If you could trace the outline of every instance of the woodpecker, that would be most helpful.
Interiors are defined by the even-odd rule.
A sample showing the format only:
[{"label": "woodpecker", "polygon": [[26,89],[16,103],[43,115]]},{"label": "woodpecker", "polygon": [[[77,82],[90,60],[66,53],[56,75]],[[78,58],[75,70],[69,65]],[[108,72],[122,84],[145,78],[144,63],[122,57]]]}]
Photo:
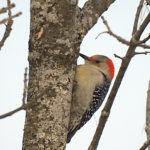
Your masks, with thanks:
[{"label": "woodpecker", "polygon": [[77,66],[76,71],[75,78],[75,82],[73,88],[72,101],[70,113],[70,120],[68,130],[67,141],[65,142],[69,143],[72,137],[73,137],[77,130],[78,130],[86,124],[101,105],[109,89],[110,85],[111,82],[114,76],[114,70],[115,72],[114,65],[112,61],[112,60],[105,56],[101,55],[96,55],[89,57],[80,53],[79,55],[85,60],[85,64]]}]

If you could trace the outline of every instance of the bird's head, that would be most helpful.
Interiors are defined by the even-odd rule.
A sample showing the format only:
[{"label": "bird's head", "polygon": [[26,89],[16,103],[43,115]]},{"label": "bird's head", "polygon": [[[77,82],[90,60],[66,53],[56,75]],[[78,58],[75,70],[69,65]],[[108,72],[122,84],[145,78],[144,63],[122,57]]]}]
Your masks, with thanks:
[{"label": "bird's head", "polygon": [[112,79],[114,76],[114,72],[115,70],[114,65],[112,61],[112,60],[107,57],[103,55],[96,55],[89,57],[80,53],[80,56],[85,60],[85,64],[89,64],[93,65],[97,67],[112,80]]}]

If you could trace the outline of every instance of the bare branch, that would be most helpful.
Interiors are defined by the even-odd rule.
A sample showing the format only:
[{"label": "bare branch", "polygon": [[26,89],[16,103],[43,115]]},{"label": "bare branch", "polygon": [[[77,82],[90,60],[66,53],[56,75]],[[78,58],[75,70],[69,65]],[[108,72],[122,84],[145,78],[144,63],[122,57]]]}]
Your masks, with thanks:
[{"label": "bare branch", "polygon": [[150,46],[146,44],[142,44],[144,43],[150,39],[150,33],[147,37],[140,41],[137,41],[134,36],[133,34],[132,40],[132,44],[134,44],[145,49],[150,49]]},{"label": "bare branch", "polygon": [[4,44],[6,40],[9,36],[11,31],[12,23],[13,25],[13,20],[12,19],[21,15],[21,12],[18,13],[12,16],[11,9],[16,6],[15,5],[14,3],[11,4],[10,0],[7,0],[7,7],[5,7],[1,9],[0,10],[0,14],[6,12],[8,9],[8,18],[6,18],[0,21],[0,24],[3,24],[7,22],[7,23],[6,27],[5,32],[0,42],[0,51],[1,49]]},{"label": "bare branch", "polygon": [[24,105],[23,105],[9,112],[2,115],[0,115],[0,119],[2,119],[12,115],[15,114],[15,113],[20,111],[21,110],[25,109],[26,108],[26,104]]},{"label": "bare branch", "polygon": [[[16,13],[16,14],[11,16],[11,19],[13,19],[21,15],[22,13],[23,12],[20,12]],[[3,24],[7,22],[10,18],[7,18],[2,20],[1,19],[0,24]]]},{"label": "bare branch", "polygon": [[7,12],[8,9],[11,9],[15,7],[15,4],[13,3],[11,3],[9,7],[5,7],[0,9],[0,14]]},{"label": "bare branch", "polygon": [[143,52],[135,52],[135,55],[139,55],[142,54],[146,55],[150,53],[150,50],[149,52],[147,51]]},{"label": "bare branch", "polygon": [[114,54],[115,57],[120,59],[123,60],[124,58],[119,56],[116,54]]},{"label": "bare branch", "polygon": [[138,44],[141,44],[147,42],[150,38],[150,33],[147,37],[140,41],[139,42]]},{"label": "bare branch", "polygon": [[95,40],[96,39],[101,35],[104,34],[110,34],[108,32],[110,31],[104,31],[100,33],[96,36]]},{"label": "bare branch", "polygon": [[0,115],[0,119],[2,119],[12,115],[15,114],[15,113],[20,111],[21,110],[26,109],[29,104],[28,103],[26,104],[25,105],[25,101],[27,93],[27,73],[28,69],[26,66],[24,76],[24,89],[23,93],[22,106],[19,107],[9,112],[2,115]]},{"label": "bare branch", "polygon": [[132,35],[137,31],[137,27],[139,18],[142,8],[144,0],[140,0],[139,6],[138,6],[135,18],[135,21],[134,22]]},{"label": "bare branch", "polygon": [[141,35],[146,27],[150,21],[150,11],[147,16],[143,22],[140,26],[136,33],[133,35],[133,39],[134,38],[137,40],[139,40]]},{"label": "bare branch", "polygon": [[107,22],[104,17],[105,16],[101,16],[101,18],[104,24],[109,32],[112,32]]},{"label": "bare branch", "polygon": [[13,23],[13,20],[11,18],[11,5],[10,0],[7,0],[8,12],[9,20],[8,18],[8,23],[7,23],[5,32],[3,37],[1,41],[0,42],[0,51],[1,49],[1,48],[4,44],[6,40],[9,36],[11,31],[11,27]]},{"label": "bare branch", "polygon": [[146,141],[139,150],[146,150],[146,148],[150,145],[150,141]]},{"label": "bare branch", "polygon": [[[127,69],[130,62],[133,57],[134,55],[135,57],[135,50],[137,46],[144,46],[141,44],[142,45],[137,45],[137,43],[132,40],[135,39],[135,41],[139,42],[140,37],[150,20],[150,13],[149,13],[139,28],[139,30],[135,32],[135,33],[130,40],[129,45],[129,47],[125,56],[126,57],[123,57],[121,65],[115,81],[108,98],[106,103],[101,113],[101,115],[99,119],[99,123],[95,133],[92,141],[90,145],[88,150],[96,150],[99,141],[106,123],[110,114],[110,111],[114,101],[116,95],[121,84],[121,82]],[[109,33],[115,37],[112,33],[109,26],[108,25],[104,18],[102,16],[103,21],[107,28]],[[122,39],[120,41],[125,43]],[[118,35],[116,38],[118,39]],[[127,44],[128,46],[128,42],[127,40]],[[135,28],[132,29],[135,30]],[[145,55],[146,53],[146,52],[144,53]],[[136,12],[139,13],[141,12]],[[137,15],[136,17],[138,18]],[[137,11],[139,11],[138,9]],[[141,53],[143,54],[143,52]],[[138,23],[138,20],[137,21]]]},{"label": "bare branch", "polygon": [[3,119],[16,113],[17,112],[19,112],[21,110],[27,109],[33,106],[35,102],[36,104],[37,100],[38,99],[42,97],[42,96],[50,90],[51,86],[48,86],[44,91],[43,89],[43,93],[42,91],[39,95],[35,96],[35,98],[33,98],[33,101],[29,101],[27,104],[23,104],[23,105],[7,113],[0,115],[0,119]]},{"label": "bare branch", "polygon": [[9,36],[11,31],[11,29],[13,22],[12,20],[8,20],[8,22],[6,26],[5,32],[2,39],[1,38],[0,45],[0,51],[1,49],[4,44],[6,40]]},{"label": "bare branch", "polygon": [[80,31],[80,33],[81,31],[84,36],[88,30],[92,28],[95,23],[96,25],[97,20],[102,14],[102,13],[106,11],[109,7],[115,0],[88,0],[85,4],[83,8],[81,9],[79,9],[78,14],[79,18],[78,16],[79,21],[78,19],[79,25]]},{"label": "bare branch", "polygon": [[126,40],[112,32],[112,31],[107,22],[103,16],[101,16],[101,20],[102,19],[104,24],[106,27],[108,31],[103,32],[99,34],[96,38],[98,38],[98,36],[104,33],[106,33],[114,37],[120,42],[124,44],[129,46],[130,44],[130,42]]},{"label": "bare branch", "polygon": [[136,45],[145,49],[150,49],[150,46],[145,44],[138,44]]},{"label": "bare branch", "polygon": [[12,18],[10,18],[12,14],[11,11],[11,4],[10,0],[7,0],[8,11],[8,15],[10,19]]},{"label": "bare branch", "polygon": [[149,40],[150,36],[150,34],[145,38],[143,40],[139,41],[136,40],[134,35],[132,38],[132,42],[130,42],[126,40],[112,32],[112,31],[104,17],[102,15],[101,19],[102,17],[103,22],[105,25],[108,31],[106,31],[99,33],[97,37],[96,38],[96,39],[102,34],[106,33],[112,36],[118,40],[120,42],[128,46],[130,46],[132,44],[137,45],[135,46],[141,47],[145,49],[150,49],[150,46],[145,44],[141,44],[144,43],[148,40]]}]

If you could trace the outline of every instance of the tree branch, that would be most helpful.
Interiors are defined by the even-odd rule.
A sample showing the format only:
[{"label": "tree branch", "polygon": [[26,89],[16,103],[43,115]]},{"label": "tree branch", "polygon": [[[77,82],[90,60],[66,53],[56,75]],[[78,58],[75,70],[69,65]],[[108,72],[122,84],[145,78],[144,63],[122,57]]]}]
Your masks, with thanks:
[{"label": "tree branch", "polygon": [[150,49],[150,46],[145,44],[137,44],[137,46],[138,46],[145,49]]},{"label": "tree branch", "polygon": [[133,38],[135,38],[135,40],[139,40],[141,36],[141,35],[146,27],[150,21],[150,11],[147,16],[144,20],[142,24],[141,24],[139,28],[135,34],[134,36],[133,34]]},{"label": "tree branch", "polygon": [[2,115],[0,115],[0,119],[2,119],[12,115],[21,110],[26,109],[29,104],[27,104],[29,103],[25,104],[25,100],[27,95],[27,73],[28,69],[26,66],[24,74],[24,86],[23,95],[22,102],[22,106],[19,107],[13,110]]},{"label": "tree branch", "polygon": [[28,101],[30,102],[26,103],[19,107],[11,111],[4,114],[0,115],[0,119],[2,119],[12,115],[21,110],[27,109],[33,106],[36,101],[37,103],[37,99],[41,98],[41,97],[51,89],[51,86],[49,86],[38,95],[34,98],[33,97],[33,101]]},{"label": "tree branch", "polygon": [[[107,101],[101,113],[101,115],[99,119],[99,123],[92,141],[88,149],[89,150],[96,150],[99,141],[106,123],[107,120],[110,114],[111,108],[113,104],[115,97],[121,84],[121,82],[127,69],[130,62],[132,58],[135,54],[135,50],[138,45],[133,41],[133,36],[138,43],[140,38],[140,37],[147,25],[150,19],[150,15],[148,13],[148,15],[143,22],[138,31],[132,31],[132,33],[135,32],[135,33],[130,40],[129,45],[129,47],[125,56],[126,57],[123,57],[121,65],[115,81],[110,93]],[[103,18],[103,23],[104,22],[106,26],[107,24],[107,23]],[[107,26],[108,32],[110,31],[110,27],[108,26]],[[137,14],[139,13],[141,12],[137,12]],[[138,15],[135,16],[138,18],[140,18],[136,16]],[[137,21],[134,22],[138,22],[138,19]],[[135,30],[135,28],[132,29]],[[137,11],[139,11],[138,9]]]},{"label": "tree branch", "polygon": [[6,26],[5,32],[2,39],[1,38],[0,45],[0,51],[1,49],[4,44],[6,40],[9,36],[11,31],[11,26],[12,28],[13,21],[8,19],[8,22]]},{"label": "tree branch", "polygon": [[[100,35],[105,33],[109,34],[109,35],[114,37],[115,38],[120,42],[128,46],[132,45],[131,44],[130,41],[128,41],[120,36],[119,36],[112,32],[112,31],[104,17],[102,15],[101,19],[102,17],[103,22],[106,27],[108,31],[105,31],[101,33],[100,32],[96,38],[97,39]],[[133,39],[132,37],[132,44],[137,45],[135,46],[141,47],[145,49],[150,49],[150,46],[145,44],[141,44],[144,43],[150,38],[150,33],[147,37],[142,40],[137,42],[134,37]]]},{"label": "tree branch", "polygon": [[139,150],[144,150],[150,145],[150,141],[146,141]]},{"label": "tree branch", "polygon": [[139,42],[138,44],[141,44],[147,42],[150,38],[150,33],[147,37],[140,41]]},{"label": "tree branch", "polygon": [[89,30],[94,26],[100,16],[101,16],[103,12],[105,12],[108,8],[115,0],[88,0],[85,4],[83,8],[80,10],[79,15],[80,16],[78,21],[80,25],[78,26],[83,30],[80,30],[81,33],[85,35],[87,32]]},{"label": "tree branch", "polygon": [[0,14],[7,12],[7,10],[11,9],[15,7],[15,4],[13,2],[12,5],[11,3],[9,7],[4,7],[0,9]]},{"label": "tree branch", "polygon": [[[7,6],[8,10],[8,17],[9,15],[8,23],[7,23],[4,35],[1,41],[0,42],[0,51],[1,49],[1,48],[4,44],[6,40],[9,36],[11,31],[11,27],[13,23],[13,19],[12,21],[11,16],[12,15],[11,10],[12,6],[10,0],[7,0],[7,4],[8,8]],[[5,10],[4,8],[3,10]]]},{"label": "tree branch", "polygon": [[132,35],[134,35],[134,34],[137,30],[138,22],[139,18],[143,5],[144,0],[140,0],[139,6],[138,6],[135,18],[135,21],[134,22]]},{"label": "tree branch", "polygon": [[108,31],[103,32],[99,34],[98,35],[96,38],[97,39],[99,35],[104,34],[102,33],[106,33],[112,36],[118,40],[120,42],[124,44],[129,46],[130,44],[130,42],[126,40],[112,32],[112,31],[107,22],[103,16],[101,16],[101,18]]},{"label": "tree branch", "polygon": [[146,54],[150,53],[150,51],[146,51],[144,52],[135,52],[135,55],[139,55],[141,54],[148,55]]},{"label": "tree branch", "polygon": [[0,14],[5,13],[8,9],[8,18],[6,18],[0,21],[0,24],[3,24],[7,22],[7,23],[6,27],[5,32],[0,42],[0,51],[1,49],[4,44],[6,40],[9,36],[11,31],[12,23],[13,25],[13,20],[12,19],[21,15],[21,12],[18,13],[12,16],[12,14],[11,9],[15,7],[15,4],[13,3],[11,4],[10,0],[7,0],[7,7],[5,7],[1,9],[0,10]]},{"label": "tree branch", "polygon": [[123,60],[124,58],[119,56],[116,54],[114,54],[115,57],[120,59]]},{"label": "tree branch", "polygon": [[20,16],[22,13],[23,12],[20,12],[16,13],[16,14],[11,16],[11,18],[9,18],[9,17],[4,19],[0,21],[0,24],[2,24],[6,23],[9,19],[13,19]]},{"label": "tree branch", "polygon": [[0,115],[0,119],[3,119],[12,115],[16,113],[16,112],[20,112],[19,111],[27,108],[27,104],[23,105],[11,111],[4,114]]}]

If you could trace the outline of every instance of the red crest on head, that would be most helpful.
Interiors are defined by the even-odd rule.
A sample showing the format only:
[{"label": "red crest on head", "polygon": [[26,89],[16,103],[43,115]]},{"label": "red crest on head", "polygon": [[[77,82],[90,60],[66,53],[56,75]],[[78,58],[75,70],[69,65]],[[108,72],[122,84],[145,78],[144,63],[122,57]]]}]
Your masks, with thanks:
[{"label": "red crest on head", "polygon": [[94,57],[92,56],[88,58],[92,59],[90,60],[94,60]]},{"label": "red crest on head", "polygon": [[111,59],[108,59],[106,62],[109,68],[108,72],[109,72],[110,77],[113,78],[114,76],[114,72],[115,70],[114,65]]}]

